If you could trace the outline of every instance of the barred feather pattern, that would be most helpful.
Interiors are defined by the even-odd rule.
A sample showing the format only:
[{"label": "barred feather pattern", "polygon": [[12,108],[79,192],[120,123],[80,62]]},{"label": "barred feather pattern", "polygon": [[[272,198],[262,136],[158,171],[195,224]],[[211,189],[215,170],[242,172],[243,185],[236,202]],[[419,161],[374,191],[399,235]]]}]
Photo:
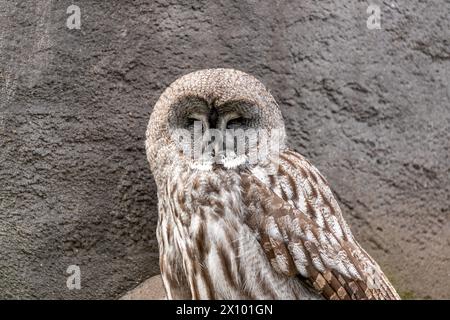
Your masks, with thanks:
[{"label": "barred feather pattern", "polygon": [[287,277],[273,268],[260,243],[260,235],[246,223],[247,211],[243,203],[240,172],[236,170],[217,169],[209,171],[203,171],[184,166],[175,165],[165,187],[159,190],[159,208],[158,239],[160,247],[160,266],[164,285],[169,299],[318,299],[322,297],[293,277]]},{"label": "barred feather pattern", "polygon": [[175,165],[164,189],[159,191],[160,207],[158,238],[160,245],[160,264],[168,299],[398,299],[398,295],[374,260],[359,246],[346,223],[327,183],[317,169],[298,153],[287,150],[279,158],[263,165],[232,170],[228,170],[218,167],[208,171],[200,171],[187,166]]},{"label": "barred feather pattern", "polygon": [[[275,162],[276,174],[266,174],[266,172],[274,172],[274,168],[260,167],[241,173],[241,186],[245,191],[243,201],[247,211],[247,224],[262,235],[261,243],[274,269],[287,276],[295,276],[318,292],[326,299],[399,299],[398,295],[376,262],[358,244],[343,218],[339,207],[326,180],[310,162],[298,153],[286,149]],[[268,166],[274,166],[273,162]]]}]

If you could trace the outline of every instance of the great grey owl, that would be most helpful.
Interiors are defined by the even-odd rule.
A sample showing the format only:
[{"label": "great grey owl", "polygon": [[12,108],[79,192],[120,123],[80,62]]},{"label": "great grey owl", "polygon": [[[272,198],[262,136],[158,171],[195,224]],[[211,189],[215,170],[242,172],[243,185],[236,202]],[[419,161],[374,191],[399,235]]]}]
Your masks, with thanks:
[{"label": "great grey owl", "polygon": [[159,215],[157,233],[160,252],[160,268],[168,299],[399,299],[398,294],[374,260],[365,252],[354,238],[324,177],[305,157],[287,148],[283,118],[274,98],[257,79],[245,73],[231,69],[209,69],[190,73],[178,79],[165,90],[154,107],[146,133],[146,153],[157,185]]}]

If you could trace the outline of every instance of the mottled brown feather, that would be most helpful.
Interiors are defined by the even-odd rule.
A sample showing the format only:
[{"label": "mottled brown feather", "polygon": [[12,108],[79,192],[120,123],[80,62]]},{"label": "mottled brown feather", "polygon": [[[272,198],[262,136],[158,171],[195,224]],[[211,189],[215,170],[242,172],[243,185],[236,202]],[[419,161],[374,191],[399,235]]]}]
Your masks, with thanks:
[{"label": "mottled brown feather", "polygon": [[[248,212],[253,218],[247,222],[251,228],[261,234],[261,243],[268,258],[277,270],[289,277],[299,275],[292,253],[287,246],[283,237],[289,237],[288,241],[296,243],[302,246],[307,254],[307,262],[305,267],[308,272],[309,277],[305,279],[300,276],[301,281],[311,286],[327,299],[398,299],[398,296],[381,271],[377,275],[382,283],[377,288],[370,288],[366,282],[368,277],[365,273],[360,260],[352,256],[349,252],[356,252],[370,262],[375,263],[359,246],[353,239],[347,239],[344,232],[342,239],[339,239],[332,234],[332,228],[325,223],[324,229],[317,224],[315,217],[319,213],[309,202],[320,195],[324,199],[323,205],[328,206],[331,213],[335,215],[338,209],[334,208],[327,198],[323,195],[321,190],[306,195],[308,211],[312,210],[316,212],[303,213],[294,206],[286,202],[286,191],[278,195],[272,191],[276,186],[270,188],[248,170],[241,173],[242,195],[244,203],[247,208],[260,208],[261,212]],[[310,230],[311,234],[317,238],[321,232],[328,231],[327,236],[335,237],[334,241],[340,245],[340,252],[345,253],[348,261],[358,273],[358,278],[341,274],[339,270],[327,268],[322,256],[325,249],[318,239],[314,244],[307,240],[304,236],[294,235],[290,227],[278,222],[284,217],[288,217],[292,220],[297,219],[304,228]],[[319,180],[324,183],[325,179],[313,172],[307,167],[302,167],[299,171],[304,179],[311,179],[311,183],[317,184]],[[299,155],[290,151],[282,156],[289,160],[289,164],[294,165],[297,158],[310,165]],[[282,235],[281,239],[267,231],[268,218],[275,220],[276,234]],[[344,229],[344,222],[342,217],[335,217],[340,227]],[[312,259],[324,266],[323,270],[316,269]],[[280,266],[276,259],[277,255],[285,256],[282,260],[284,265]],[[261,205],[253,203],[260,200],[264,199]],[[269,180],[272,185],[275,180]]]}]

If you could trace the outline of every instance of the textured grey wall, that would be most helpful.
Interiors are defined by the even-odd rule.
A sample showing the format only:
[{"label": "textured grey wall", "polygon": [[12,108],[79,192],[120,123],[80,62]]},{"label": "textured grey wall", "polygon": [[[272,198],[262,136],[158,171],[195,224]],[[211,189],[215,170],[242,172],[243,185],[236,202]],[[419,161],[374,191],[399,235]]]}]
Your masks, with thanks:
[{"label": "textured grey wall", "polygon": [[[450,5],[448,1],[379,1],[382,15],[381,30],[366,29],[368,1],[265,1],[202,1],[187,5],[179,1],[34,1],[0,0],[0,298],[107,298],[116,297],[158,271],[155,240],[156,208],[155,188],[145,159],[144,135],[151,108],[165,87],[182,74],[206,67],[233,67],[255,75],[265,83],[279,102],[286,120],[291,146],[311,159],[330,181],[354,232],[363,245],[380,263],[404,297],[450,298],[450,228],[449,143],[450,107]],[[82,290],[69,291],[66,287],[66,267],[71,264],[81,265]],[[81,30],[68,30],[66,8],[73,3],[81,7]]]}]

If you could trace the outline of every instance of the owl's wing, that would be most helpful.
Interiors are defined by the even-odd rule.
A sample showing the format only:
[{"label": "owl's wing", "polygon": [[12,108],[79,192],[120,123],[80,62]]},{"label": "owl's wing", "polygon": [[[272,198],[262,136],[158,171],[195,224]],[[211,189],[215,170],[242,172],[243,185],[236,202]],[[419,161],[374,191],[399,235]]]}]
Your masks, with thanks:
[{"label": "owl's wing", "polygon": [[342,217],[339,207],[327,183],[315,167],[300,155],[292,151],[284,151],[276,162],[272,162],[264,168],[260,167],[241,173],[242,193],[244,203],[247,208],[247,223],[260,237],[260,242],[273,268],[286,276],[295,276],[328,299],[399,299],[398,295],[374,260],[359,246]]}]

